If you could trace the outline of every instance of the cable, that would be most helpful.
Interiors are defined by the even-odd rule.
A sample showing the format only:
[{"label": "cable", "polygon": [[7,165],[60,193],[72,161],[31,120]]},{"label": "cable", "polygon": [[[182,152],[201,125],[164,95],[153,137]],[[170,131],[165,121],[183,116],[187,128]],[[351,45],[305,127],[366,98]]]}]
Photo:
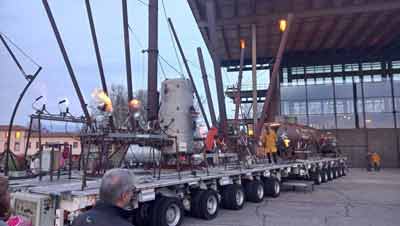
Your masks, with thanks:
[{"label": "cable", "polygon": [[163,76],[164,80],[168,77],[166,75],[163,67],[160,60],[158,62]]},{"label": "cable", "polygon": [[164,58],[160,55],[159,54],[160,59],[164,61],[167,65],[180,75],[182,76],[180,77],[184,77],[183,73],[178,71],[178,69],[177,69],[173,66]]},{"label": "cable", "polygon": [[4,33],[0,32],[0,34],[6,38],[14,47],[18,50],[32,63],[38,67],[41,67],[34,59],[25,52],[16,44],[6,35]]},{"label": "cable", "polygon": [[164,1],[165,0],[162,0],[163,11],[164,13],[164,18],[167,24],[173,48],[174,48],[175,55],[177,59],[178,63],[181,73],[179,73],[183,76],[181,77],[184,77],[182,64],[181,63],[179,59],[179,57],[176,46],[174,40],[171,28],[170,27],[168,24],[168,17],[165,6]]}]

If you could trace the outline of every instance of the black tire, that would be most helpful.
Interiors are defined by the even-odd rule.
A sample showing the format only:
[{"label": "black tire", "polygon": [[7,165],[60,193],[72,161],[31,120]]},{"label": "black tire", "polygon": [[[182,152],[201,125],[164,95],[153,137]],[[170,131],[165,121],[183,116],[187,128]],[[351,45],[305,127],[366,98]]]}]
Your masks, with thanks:
[{"label": "black tire", "polygon": [[190,214],[192,217],[201,218],[200,209],[199,211],[200,205],[199,205],[203,192],[204,194],[204,190],[195,190],[197,191],[193,191],[193,193],[191,197],[191,203]]},{"label": "black tire", "polygon": [[327,171],[328,175],[328,179],[329,181],[334,179],[333,175],[334,173],[332,168],[328,168]]},{"label": "black tire", "polygon": [[153,207],[154,202],[148,202],[150,203],[145,203],[140,205],[134,212],[134,214],[132,220],[133,225],[141,225],[146,226],[150,225],[151,213],[151,211]]},{"label": "black tire", "polygon": [[322,178],[323,176],[321,170],[316,170],[315,174],[314,172],[313,174],[313,178],[312,178],[314,182],[314,184],[319,185],[322,183]]},{"label": "black tire", "polygon": [[152,209],[151,224],[149,225],[154,226],[179,226],[182,222],[184,214],[183,207],[182,209],[181,203],[178,199],[174,198],[166,197],[161,197],[157,199],[156,200]]},{"label": "black tire", "polygon": [[339,177],[338,175],[338,171],[336,167],[334,167],[333,169],[332,167],[333,175],[333,179],[335,179]]},{"label": "black tire", "polygon": [[204,191],[198,192],[196,193],[192,203],[191,204],[191,210],[193,210],[193,215],[196,217],[201,218],[206,220],[210,220],[216,218],[218,214],[219,207],[218,196],[217,192],[216,192],[212,190],[206,190]]},{"label": "black tire", "polygon": [[223,208],[228,209],[235,210],[239,210],[243,208],[245,200],[245,193],[243,187],[240,185],[234,184],[230,184],[232,185],[227,185],[223,187],[222,194],[222,198],[221,203]]},{"label": "black tire", "polygon": [[346,169],[343,165],[341,168],[342,174],[342,176],[346,176]]},{"label": "black tire", "polygon": [[275,198],[279,196],[280,194],[280,184],[278,179],[274,177],[268,177],[270,178],[265,178],[263,182],[264,182],[264,189],[265,195],[267,195]]},{"label": "black tire", "polygon": [[244,183],[244,187],[246,195],[246,200],[257,203],[262,202],[265,194],[264,189],[264,185],[262,181],[258,180],[253,180],[251,181],[247,181]]},{"label": "black tire", "polygon": [[322,183],[326,183],[328,180],[328,173],[327,169],[322,169],[324,170],[321,170],[322,179]]}]

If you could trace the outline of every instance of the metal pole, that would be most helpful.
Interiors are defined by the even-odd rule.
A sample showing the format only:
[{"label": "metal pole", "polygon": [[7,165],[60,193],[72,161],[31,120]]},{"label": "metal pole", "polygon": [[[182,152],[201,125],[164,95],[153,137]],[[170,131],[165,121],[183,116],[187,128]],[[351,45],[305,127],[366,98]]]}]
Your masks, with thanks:
[{"label": "metal pole", "polygon": [[39,112],[38,117],[39,115],[38,120],[38,131],[39,147],[39,179],[41,182],[42,178],[42,153],[43,149],[42,147],[41,126],[41,116],[42,112]]},{"label": "metal pole", "polygon": [[398,152],[398,159],[400,165],[400,146],[398,128],[398,124],[396,106],[395,100],[394,85],[393,75],[392,68],[392,62],[390,59],[389,64],[389,73],[391,85],[391,92],[392,102],[394,121],[394,127],[396,143],[396,148]]},{"label": "metal pole", "polygon": [[24,166],[25,166],[27,170],[29,167],[27,163],[27,158],[28,148],[30,140],[32,129],[33,120],[31,116],[30,119],[28,133],[24,152]]},{"label": "metal pole", "polygon": [[272,112],[269,112],[270,106],[271,106],[272,98],[277,88],[276,87],[277,80],[278,76],[277,75],[280,69],[280,67],[282,59],[286,46],[287,42],[289,38],[290,29],[292,25],[292,21],[294,20],[294,15],[290,13],[288,16],[287,21],[287,27],[283,34],[275,61],[273,68],[272,74],[271,75],[271,79],[264,104],[263,107],[260,119],[257,125],[256,132],[256,140],[258,139],[261,133],[262,126],[266,118],[273,118],[274,116]]},{"label": "metal pole", "polygon": [[234,117],[235,127],[238,127],[238,123],[239,111],[241,103],[241,90],[243,75],[243,70],[245,51],[245,45],[244,40],[242,44],[241,42],[240,50],[241,48],[240,56],[239,73],[238,78],[237,91],[235,97],[235,113]]},{"label": "metal pole", "polygon": [[24,76],[26,77],[26,74],[18,60],[5,40],[1,34],[0,32],[0,39],[4,45],[14,61],[17,66]]},{"label": "metal pole", "polygon": [[157,72],[158,66],[157,62],[158,58],[158,0],[149,0],[149,16],[148,14],[149,21],[148,30],[149,34],[148,41],[148,83],[147,81],[148,86],[147,111],[147,115],[148,121],[152,121],[158,119],[158,106],[157,83]]},{"label": "metal pole", "polygon": [[218,39],[217,41],[216,20],[215,0],[206,0],[206,12],[209,31],[210,40],[212,45],[212,49],[211,54],[213,62],[215,77],[216,88],[218,100],[219,113],[220,123],[220,130],[225,139],[227,135],[227,118],[226,111],[225,98],[223,84],[221,69],[221,64],[218,52],[217,51],[217,45]]},{"label": "metal pole", "polygon": [[[87,11],[88,17],[91,33],[92,39],[94,46],[96,57],[99,72],[103,91],[108,95],[109,95],[106,81],[104,73],[103,65],[98,43],[95,27],[90,2],[90,0],[85,0],[85,3]],[[112,129],[114,129],[114,124],[112,116],[112,114],[109,119],[109,122]]]},{"label": "metal pole", "polygon": [[72,177],[72,164],[73,166],[72,161],[72,151],[73,145],[69,145],[69,154],[68,152],[69,156],[68,154],[69,163],[68,178],[71,179]]},{"label": "metal pole", "polygon": [[203,55],[200,47],[198,47],[197,50],[199,61],[201,71],[203,80],[204,87],[206,95],[208,106],[209,108],[211,121],[213,126],[215,127],[217,126],[217,122],[215,112],[212,98],[208,80],[206,68],[205,67]]},{"label": "metal pole", "polygon": [[198,92],[195,84],[186,58],[183,51],[182,47],[178,38],[174,27],[171,19],[169,18],[168,17],[168,21],[172,31],[174,37],[176,42],[183,61],[187,72],[193,87],[195,94],[196,97],[202,114],[207,127],[209,130],[210,126],[208,120],[206,116],[205,111],[203,105],[201,101],[201,98]]},{"label": "metal pole", "polygon": [[46,11],[49,20],[51,25],[58,44],[63,57],[71,79],[76,92],[83,112],[87,120],[89,125],[91,124],[91,120],[89,112],[83,96],[80,89],[79,85],[76,79],[75,74],[74,72],[67,53],[65,48],[59,31],[55,21],[48,3],[47,0],[42,0],[42,2]]},{"label": "metal pole", "polygon": [[258,98],[257,91],[257,53],[256,25],[254,24],[253,23],[251,27],[252,37],[252,88],[253,116],[253,125],[257,125],[257,113],[258,109],[257,96]]},{"label": "metal pole", "polygon": [[[6,150],[5,169],[5,175],[8,176],[9,170],[9,166],[8,164],[10,156],[10,152],[11,152],[10,148],[11,136],[12,128],[17,111],[22,100],[26,92],[31,85],[34,81],[39,73],[42,69],[40,66],[37,71],[35,73],[29,80],[29,81],[21,93],[15,105],[13,110],[8,128],[7,145],[5,152]],[[12,160],[13,166],[16,167],[15,161],[11,156]]]},{"label": "metal pole", "polygon": [[[122,0],[122,4],[123,24],[124,39],[125,49],[125,58],[126,66],[127,86],[128,98],[128,102],[132,100],[133,98],[132,76],[131,66],[130,49],[129,29],[128,31],[129,26],[128,19],[127,0]],[[130,119],[130,123],[133,130],[135,130],[135,126],[136,128],[134,117],[129,117]],[[128,110],[131,112],[131,109]]]}]

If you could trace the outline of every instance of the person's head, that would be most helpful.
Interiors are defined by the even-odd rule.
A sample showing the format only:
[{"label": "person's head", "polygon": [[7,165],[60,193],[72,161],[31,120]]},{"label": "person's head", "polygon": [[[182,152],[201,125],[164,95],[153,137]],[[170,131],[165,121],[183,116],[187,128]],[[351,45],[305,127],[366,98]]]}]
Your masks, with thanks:
[{"label": "person's head", "polygon": [[0,219],[6,219],[9,217],[10,211],[10,194],[8,190],[8,179],[2,176],[0,176]]},{"label": "person's head", "polygon": [[135,187],[135,178],[134,174],[130,171],[126,169],[114,169],[107,171],[104,175],[102,179],[100,190],[100,200],[106,203],[111,204],[117,206],[121,208],[126,208],[130,206],[130,202],[133,196],[133,190]]}]

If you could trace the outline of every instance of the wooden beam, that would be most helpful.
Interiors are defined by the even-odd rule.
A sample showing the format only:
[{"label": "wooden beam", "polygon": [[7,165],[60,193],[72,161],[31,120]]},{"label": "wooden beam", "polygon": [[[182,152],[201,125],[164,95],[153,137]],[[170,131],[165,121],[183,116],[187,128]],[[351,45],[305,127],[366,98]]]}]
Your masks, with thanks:
[{"label": "wooden beam", "polygon": [[[345,38],[349,33],[352,27],[356,20],[357,22],[361,16],[362,15],[358,14],[350,17],[350,19],[348,19],[346,24],[344,28],[341,32],[339,36],[335,39],[332,45],[332,47],[333,47],[337,48],[344,40]],[[330,35],[332,35],[331,33]]]},{"label": "wooden beam", "polygon": [[357,47],[358,46],[366,46],[367,43],[370,42],[373,37],[379,35],[376,31],[378,29],[385,26],[388,20],[393,17],[395,13],[392,13],[388,14],[379,14],[379,16],[375,19],[373,20],[371,24],[369,24],[369,28],[367,29],[363,35],[358,34],[358,40],[354,40]]},{"label": "wooden beam", "polygon": [[355,47],[357,43],[357,41],[361,38],[368,32],[374,28],[374,24],[377,20],[378,22],[380,21],[374,18],[379,18],[379,15],[381,14],[375,13],[374,14],[370,14],[364,22],[360,22],[361,25],[359,25],[358,29],[352,31],[352,35],[348,36],[347,40],[346,40],[342,43],[341,47]]},{"label": "wooden beam", "polygon": [[[313,17],[334,16],[342,16],[361,13],[378,12],[396,10],[400,10],[400,4],[399,0],[394,2],[372,3],[361,5],[355,5],[338,7],[334,8],[334,7],[322,9],[314,9],[296,13],[296,19],[309,18]],[[274,20],[276,21],[282,18],[285,18],[288,12],[280,12],[266,15],[257,15],[251,16],[230,18],[218,20],[215,27],[219,27],[225,26],[242,24],[240,25],[248,24],[246,25],[255,24],[261,24],[267,21]],[[199,26],[208,26],[204,21],[198,20]]]}]

